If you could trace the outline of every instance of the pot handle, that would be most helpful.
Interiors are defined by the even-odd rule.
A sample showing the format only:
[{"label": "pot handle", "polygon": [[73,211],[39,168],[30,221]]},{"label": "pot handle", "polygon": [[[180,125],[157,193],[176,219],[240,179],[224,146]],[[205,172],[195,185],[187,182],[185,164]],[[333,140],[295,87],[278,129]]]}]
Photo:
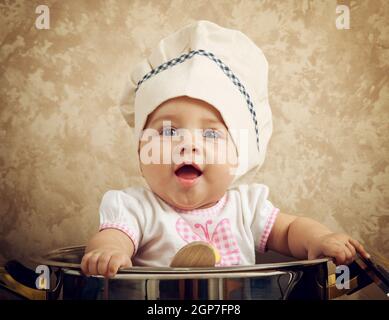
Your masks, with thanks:
[{"label": "pot handle", "polygon": [[[62,287],[63,283],[63,274],[62,270],[58,270],[55,274],[57,278],[55,288],[51,290],[33,288],[35,285],[35,281],[39,275],[16,260],[12,260],[7,262],[5,266],[0,266],[0,286],[1,286],[15,293],[24,298],[31,300],[57,300]],[[51,276],[54,273],[49,268]]]},{"label": "pot handle", "polygon": [[[363,269],[373,282],[389,297],[389,271],[382,266],[377,263],[373,259],[369,258],[365,258],[361,256],[360,257],[359,266]],[[385,258],[384,259],[387,261]]]},{"label": "pot handle", "polygon": [[334,299],[344,295],[349,295],[354,293],[362,289],[373,282],[377,284],[385,294],[389,297],[389,273],[381,266],[375,263],[372,259],[367,259],[360,256],[352,263],[348,266],[350,271],[350,280],[344,284],[345,289],[339,289],[336,285],[336,276],[335,269],[333,272],[329,272],[328,278],[327,289],[328,299]]}]

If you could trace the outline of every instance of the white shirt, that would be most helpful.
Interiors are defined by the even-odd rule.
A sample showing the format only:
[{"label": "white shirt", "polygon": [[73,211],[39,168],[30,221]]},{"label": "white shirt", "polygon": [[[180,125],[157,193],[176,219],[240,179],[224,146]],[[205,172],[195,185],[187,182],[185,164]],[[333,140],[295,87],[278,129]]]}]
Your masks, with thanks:
[{"label": "white shirt", "polygon": [[115,228],[127,234],[134,244],[135,249],[132,261],[134,266],[142,266],[165,267],[169,266],[175,254],[188,243],[200,240],[208,242],[218,249],[222,259],[217,266],[244,265],[255,264],[255,251],[265,252],[267,240],[279,210],[268,199],[269,190],[267,186],[262,184],[251,184],[249,185],[242,185],[229,189],[223,197],[213,207],[188,211],[180,210],[169,205],[151,191],[145,188],[130,187],[123,190],[110,190],[104,194],[100,208],[100,229]]}]

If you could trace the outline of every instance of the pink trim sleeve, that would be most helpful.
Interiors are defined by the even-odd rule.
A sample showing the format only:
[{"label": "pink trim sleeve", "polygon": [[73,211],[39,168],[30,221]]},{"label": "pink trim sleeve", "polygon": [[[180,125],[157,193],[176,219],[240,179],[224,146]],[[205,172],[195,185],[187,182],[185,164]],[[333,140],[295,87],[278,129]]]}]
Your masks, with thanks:
[{"label": "pink trim sleeve", "polygon": [[136,236],[134,232],[124,225],[115,223],[104,223],[100,225],[99,231],[101,231],[105,229],[116,229],[121,231],[125,233],[130,239],[133,243],[134,247],[134,251],[133,255],[137,252],[138,246],[138,242]]},{"label": "pink trim sleeve", "polygon": [[267,241],[275,221],[278,214],[280,210],[278,208],[274,208],[269,216],[264,229],[262,233],[261,237],[259,241],[258,251],[262,253],[263,253],[267,250],[266,245]]}]

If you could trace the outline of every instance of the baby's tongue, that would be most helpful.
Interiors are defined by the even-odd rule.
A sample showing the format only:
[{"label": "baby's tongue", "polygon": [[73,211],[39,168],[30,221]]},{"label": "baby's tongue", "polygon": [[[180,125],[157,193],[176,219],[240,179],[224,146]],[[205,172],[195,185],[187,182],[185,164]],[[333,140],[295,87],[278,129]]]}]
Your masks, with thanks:
[{"label": "baby's tongue", "polygon": [[192,166],[188,165],[185,165],[176,171],[176,175],[183,179],[186,179],[191,180],[196,178],[199,176],[199,172]]}]

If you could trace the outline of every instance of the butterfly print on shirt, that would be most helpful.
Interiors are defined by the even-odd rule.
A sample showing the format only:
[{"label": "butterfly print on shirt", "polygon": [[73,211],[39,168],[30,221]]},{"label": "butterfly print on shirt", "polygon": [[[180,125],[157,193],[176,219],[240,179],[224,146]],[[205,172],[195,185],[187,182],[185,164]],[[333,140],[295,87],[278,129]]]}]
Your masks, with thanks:
[{"label": "butterfly print on shirt", "polygon": [[212,245],[217,248],[221,257],[221,261],[215,266],[227,266],[240,264],[241,259],[240,255],[240,251],[235,238],[232,233],[229,219],[225,218],[220,221],[213,230],[212,237],[209,233],[208,226],[213,225],[213,220],[210,219],[206,220],[205,225],[197,223],[193,226],[198,230],[194,231],[187,221],[182,218],[179,218],[176,223],[176,229],[178,233],[185,242],[190,243],[194,241],[204,241]]}]

